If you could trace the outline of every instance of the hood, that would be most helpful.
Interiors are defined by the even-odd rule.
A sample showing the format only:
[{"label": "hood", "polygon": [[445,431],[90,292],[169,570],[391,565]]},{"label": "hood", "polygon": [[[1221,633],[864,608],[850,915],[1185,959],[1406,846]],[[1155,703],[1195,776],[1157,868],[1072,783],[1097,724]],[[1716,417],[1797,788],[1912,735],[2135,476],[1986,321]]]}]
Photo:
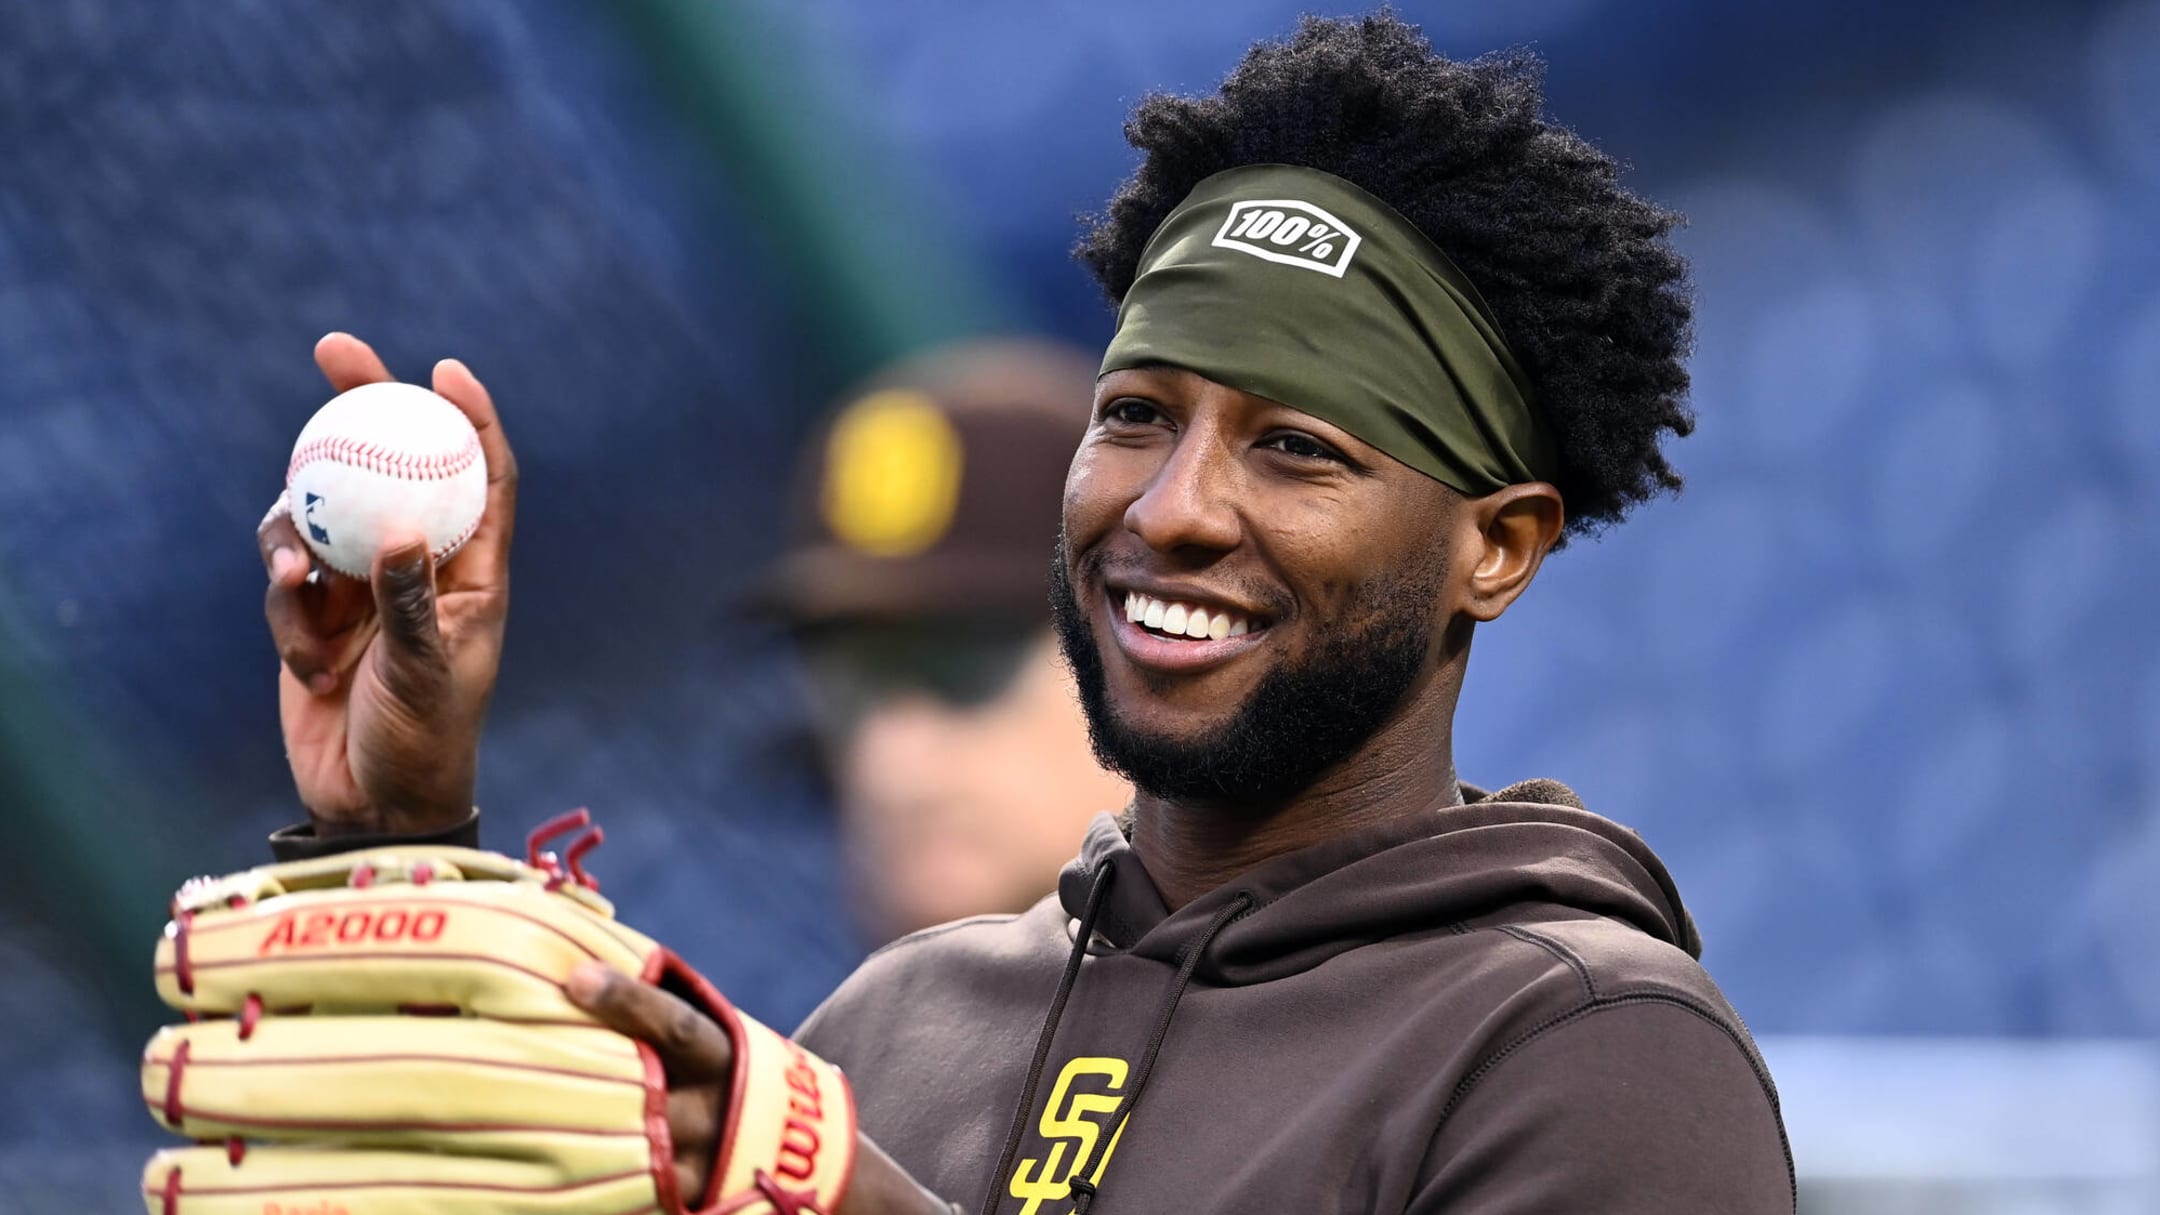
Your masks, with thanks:
[{"label": "hood", "polygon": [[1619,920],[1699,958],[1701,942],[1666,869],[1636,833],[1585,810],[1572,792],[1558,782],[1537,779],[1489,794],[1464,786],[1465,804],[1362,828],[1259,865],[1171,914],[1115,817],[1103,814],[1092,824],[1080,855],[1062,874],[1058,893],[1067,914],[1079,918],[1103,866],[1119,870],[1096,922],[1096,936],[1112,947],[1176,966],[1188,944],[1240,895],[1252,904],[1220,929],[1206,947],[1195,973],[1211,984],[1233,986],[1269,981],[1307,970],[1358,946],[1416,931],[1469,923],[1506,911],[1511,919],[1527,904],[1563,908]]}]

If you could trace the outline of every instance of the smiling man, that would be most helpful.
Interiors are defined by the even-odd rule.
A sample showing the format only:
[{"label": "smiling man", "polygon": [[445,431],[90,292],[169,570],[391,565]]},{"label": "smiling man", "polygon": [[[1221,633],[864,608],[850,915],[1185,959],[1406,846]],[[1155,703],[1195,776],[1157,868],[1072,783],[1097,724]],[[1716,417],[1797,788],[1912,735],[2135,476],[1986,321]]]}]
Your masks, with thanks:
[{"label": "smiling man", "polygon": [[[1772,1084],[1743,1026],[1696,960],[1701,944],[1665,869],[1640,839],[1546,780],[1486,793],[1457,778],[1451,728],[1476,628],[1504,614],[1552,550],[1677,483],[1659,443],[1687,432],[1685,267],[1665,239],[1677,218],[1621,190],[1613,161],[1542,117],[1537,64],[1521,57],[1452,63],[1394,16],[1306,22],[1288,42],[1256,46],[1214,97],[1146,99],[1127,129],[1145,159],[1079,249],[1120,312],[1066,486],[1052,605],[1099,757],[1136,789],[1127,813],[1097,817],[1056,893],[1023,913],[963,920],[914,934],[875,954],[797,1033],[799,1045],[846,1069],[861,1133],[838,1211],[1126,1212],[1791,1212],[1793,1175]],[[447,363],[436,383],[480,423],[496,485],[483,533],[433,577],[416,548],[381,555],[374,595],[311,584],[287,519],[265,523],[271,621],[285,659],[285,736],[312,826],[279,841],[285,856],[397,837],[470,840],[473,755],[501,641],[513,463],[478,381]],[[731,1038],[670,993],[591,968],[566,988],[605,1023],[652,1043],[678,1087],[664,1118],[682,1194],[703,1193],[743,1084]],[[335,385],[388,377],[364,346],[338,336],[317,351]],[[806,1210],[762,1176],[749,1210]]]},{"label": "smiling man", "polygon": [[1699,940],[1666,871],[1642,842],[1548,780],[1487,794],[1458,781],[1451,727],[1476,626],[1500,617],[1564,537],[1596,531],[1677,479],[1658,450],[1663,434],[1687,434],[1684,265],[1663,240],[1676,218],[1620,190],[1613,161],[1541,118],[1536,65],[1518,58],[1453,64],[1394,17],[1307,22],[1289,43],[1256,47],[1214,98],[1145,100],[1126,129],[1146,157],[1078,250],[1120,309],[1087,428],[1069,472],[1052,601],[1099,757],[1137,789],[1127,814],[1099,819],[1055,898],[1018,917],[970,921],[915,936],[873,958],[803,1029],[800,1040],[858,1078],[864,1130],[934,1192],[994,1211],[1791,1212],[1793,1178],[1773,1088],[1744,1027],[1696,961]]}]

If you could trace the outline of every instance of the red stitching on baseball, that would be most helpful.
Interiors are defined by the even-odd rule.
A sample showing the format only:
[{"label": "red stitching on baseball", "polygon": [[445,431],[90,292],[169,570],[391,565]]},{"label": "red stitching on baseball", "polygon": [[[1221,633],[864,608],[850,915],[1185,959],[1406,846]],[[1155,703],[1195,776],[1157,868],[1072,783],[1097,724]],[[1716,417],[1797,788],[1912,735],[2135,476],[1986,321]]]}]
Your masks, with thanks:
[{"label": "red stitching on baseball", "polygon": [[306,465],[319,459],[328,459],[380,473],[410,480],[438,480],[453,477],[465,471],[482,455],[478,435],[474,432],[458,451],[423,454],[391,450],[374,443],[363,443],[346,436],[332,435],[315,438],[295,450],[288,467],[288,483]]},{"label": "red stitching on baseball", "polygon": [[458,550],[471,538],[482,520],[482,516],[476,516],[459,534],[446,544],[439,547],[431,555],[440,560],[444,554]]}]

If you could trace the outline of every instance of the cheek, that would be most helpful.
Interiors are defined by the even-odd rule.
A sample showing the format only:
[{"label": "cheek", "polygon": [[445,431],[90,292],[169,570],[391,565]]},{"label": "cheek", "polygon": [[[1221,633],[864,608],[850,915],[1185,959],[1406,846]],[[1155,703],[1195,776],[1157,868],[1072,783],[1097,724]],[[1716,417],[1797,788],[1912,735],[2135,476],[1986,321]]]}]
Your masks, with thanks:
[{"label": "cheek", "polygon": [[1299,599],[1322,620],[1346,620],[1357,616],[1379,588],[1412,579],[1438,596],[1445,588],[1433,579],[1433,571],[1441,565],[1439,550],[1448,540],[1438,521],[1421,503],[1396,501],[1374,495],[1304,493],[1284,495],[1268,504],[1269,523],[1262,541],[1272,562],[1285,572]]},{"label": "cheek", "polygon": [[1253,530],[1270,563],[1282,571],[1305,607],[1319,609],[1322,619],[1334,614],[1377,569],[1384,567],[1390,557],[1385,547],[1378,542],[1372,520],[1353,509],[1354,505],[1323,496],[1283,494],[1254,514],[1267,520],[1265,527]]},{"label": "cheek", "polygon": [[1070,547],[1075,551],[1083,549],[1116,527],[1144,481],[1144,471],[1136,468],[1135,453],[1118,451],[1084,440],[1068,471],[1063,498],[1063,525]]}]

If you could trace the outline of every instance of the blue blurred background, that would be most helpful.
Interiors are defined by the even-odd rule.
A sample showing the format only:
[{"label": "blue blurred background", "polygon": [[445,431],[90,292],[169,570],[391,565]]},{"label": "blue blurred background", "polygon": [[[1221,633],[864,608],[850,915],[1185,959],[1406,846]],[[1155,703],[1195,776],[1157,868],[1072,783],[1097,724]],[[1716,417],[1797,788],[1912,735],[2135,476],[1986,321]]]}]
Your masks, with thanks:
[{"label": "blue blurred background", "polygon": [[[1251,40],[1289,30],[1297,4],[822,0],[155,5],[80,0],[0,7],[0,896],[0,1210],[132,1210],[135,1168],[158,1139],[134,1094],[137,1045],[160,1018],[144,979],[165,896],[182,876],[255,862],[263,833],[297,817],[279,747],[253,526],[276,493],[292,435],[326,395],[307,353],[333,327],[367,337],[406,379],[456,354],[494,389],[524,468],[510,651],[483,759],[481,796],[496,847],[562,808],[591,804],[610,832],[594,863],[629,920],[656,930],[759,1017],[792,1025],[860,956],[837,907],[831,837],[790,655],[725,608],[774,551],[792,451],[830,395],[881,360],[960,334],[1031,329],[1099,346],[1111,316],[1066,249],[1133,162],[1118,126],[1143,92],[1209,90]],[[1786,1091],[1810,1211],[2160,1211],[2160,935],[2160,392],[2160,3],[2148,0],[1731,6],[1697,0],[1402,4],[1450,55],[1527,42],[1549,58],[1551,112],[1633,165],[1632,186],[1684,211],[1699,290],[1698,435],[1675,450],[1690,490],[1551,562],[1534,595],[1481,639],[1457,744],[1466,778],[1562,777],[1666,856],[1704,929],[1707,965],[1760,1035]]]}]

